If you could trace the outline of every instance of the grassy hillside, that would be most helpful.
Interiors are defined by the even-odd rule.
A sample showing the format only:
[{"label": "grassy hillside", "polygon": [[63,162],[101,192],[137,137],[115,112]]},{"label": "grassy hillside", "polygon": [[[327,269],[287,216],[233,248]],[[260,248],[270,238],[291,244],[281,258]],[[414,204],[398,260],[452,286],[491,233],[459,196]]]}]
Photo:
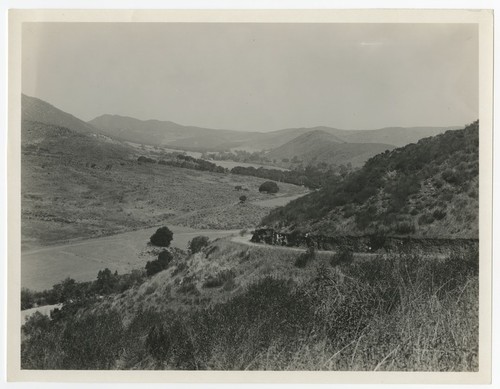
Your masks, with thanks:
[{"label": "grassy hillside", "polygon": [[[121,277],[101,274],[93,285],[82,285],[81,289],[106,294],[105,298],[88,298],[81,294],[69,280],[61,284],[62,292],[70,293],[74,300],[52,315],[52,320],[41,315],[32,316],[24,326],[21,350],[21,366],[26,369],[132,369],[247,370],[340,370],[435,371],[478,371],[478,304],[477,253],[457,253],[441,261],[421,258],[418,254],[377,257],[368,261],[341,262],[327,255],[316,255],[303,269],[293,265],[299,253],[272,248],[255,248],[218,240],[200,252],[186,258],[176,257],[167,269],[149,278],[137,273]],[[118,291],[110,294],[103,289],[115,278]],[[57,298],[61,290],[57,289],[46,297]]]},{"label": "grassy hillside", "polygon": [[[249,222],[256,223],[263,212],[256,214],[252,207],[242,207],[239,203],[240,192],[234,190],[235,186],[243,186],[249,189],[246,193],[249,201],[273,197],[259,192],[258,188],[265,180],[252,177],[196,171],[156,164],[141,164],[135,161],[126,160],[100,161],[90,157],[85,163],[85,156],[78,157],[73,154],[34,153],[30,151],[23,151],[22,170],[22,239],[25,248],[56,243],[70,239],[94,237],[161,224],[179,215],[186,215],[180,224],[199,227],[202,220],[216,220],[209,225],[216,228],[225,228],[231,223],[231,228],[248,227]],[[280,184],[281,193],[294,195],[306,189],[293,185]],[[228,220],[234,209],[242,215],[236,220]],[[204,212],[197,216],[196,211]],[[218,215],[211,219],[210,214]]]},{"label": "grassy hillside", "polygon": [[76,132],[85,134],[98,133],[100,132],[91,125],[66,112],[62,111],[48,103],[40,99],[22,94],[21,98],[22,114],[22,120],[42,123],[70,129]]},{"label": "grassy hillside", "polygon": [[99,128],[100,133],[120,140],[153,145],[168,145],[171,147],[189,150],[227,150],[235,145],[239,145],[243,141],[254,137],[258,137],[261,133],[212,129],[178,124],[170,121],[148,120],[139,120],[134,118],[116,115],[102,115],[88,122],[94,127]]},{"label": "grassy hillside", "polygon": [[479,170],[478,147],[478,121],[461,130],[451,130],[438,136],[422,139],[416,144],[411,144],[376,156],[367,161],[363,168],[350,174],[343,180],[336,180],[322,189],[274,211],[263,220],[262,224],[285,230],[298,229],[326,235],[337,234],[353,235],[370,233],[446,237],[478,237],[478,178]]},{"label": "grassy hillside", "polygon": [[266,158],[280,160],[287,159],[291,160],[295,159],[301,161],[305,165],[315,165],[323,163],[327,165],[337,166],[350,164],[355,167],[362,166],[365,161],[371,157],[387,150],[391,150],[395,147],[389,144],[369,143],[346,143],[336,136],[320,130],[315,130],[299,136],[266,154]]}]

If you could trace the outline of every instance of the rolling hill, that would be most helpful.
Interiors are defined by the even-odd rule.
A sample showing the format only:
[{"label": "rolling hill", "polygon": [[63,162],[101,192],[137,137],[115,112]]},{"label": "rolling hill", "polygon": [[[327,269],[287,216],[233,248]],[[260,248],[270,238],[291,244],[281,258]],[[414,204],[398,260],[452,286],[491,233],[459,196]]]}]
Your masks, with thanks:
[{"label": "rolling hill", "polygon": [[273,211],[261,224],[286,232],[299,231],[325,235],[346,235],[381,234],[437,237],[478,238],[478,186],[479,164],[478,151],[479,137],[478,133],[479,123],[475,122],[461,130],[451,130],[436,136],[423,139],[416,143],[382,153],[369,159],[362,168],[343,179],[336,179],[320,190],[290,203],[286,206]]},{"label": "rolling hill", "polygon": [[49,125],[67,128],[77,133],[86,134],[96,134],[100,132],[90,124],[83,121],[70,114],[63,111],[40,99],[22,94],[21,98],[22,112],[22,120],[41,123]]},{"label": "rolling hill", "polygon": [[266,158],[280,160],[287,159],[291,160],[295,158],[299,160],[305,165],[314,165],[322,163],[329,165],[345,165],[350,164],[354,167],[359,167],[368,159],[373,156],[387,150],[392,150],[395,146],[389,144],[369,143],[346,143],[337,136],[326,132],[322,130],[314,130],[301,135],[266,154]]},{"label": "rolling hill", "polygon": [[[121,140],[137,143],[159,145],[168,145],[174,147],[196,149],[210,149],[217,148],[222,144],[232,142],[233,140],[240,141],[254,135],[253,133],[240,132],[236,131],[211,129],[199,127],[181,125],[170,121],[148,120],[139,120],[134,118],[116,115],[110,115],[106,114],[98,117],[88,122],[93,126],[100,129],[102,134]],[[232,147],[227,144],[227,148]]]},{"label": "rolling hill", "polygon": [[181,125],[170,121],[148,120],[140,120],[129,117],[105,114],[92,120],[88,123],[102,134],[119,140],[152,145],[162,145],[185,150],[204,151],[221,151],[233,149],[240,149],[250,151],[272,150],[286,144],[294,139],[307,133],[320,131],[328,133],[339,142],[350,143],[377,143],[400,146],[415,142],[422,138],[436,135],[450,129],[455,129],[459,127],[412,127],[408,128],[396,127],[385,128],[374,130],[342,130],[323,126],[307,128],[291,128],[268,132],[223,130]]}]

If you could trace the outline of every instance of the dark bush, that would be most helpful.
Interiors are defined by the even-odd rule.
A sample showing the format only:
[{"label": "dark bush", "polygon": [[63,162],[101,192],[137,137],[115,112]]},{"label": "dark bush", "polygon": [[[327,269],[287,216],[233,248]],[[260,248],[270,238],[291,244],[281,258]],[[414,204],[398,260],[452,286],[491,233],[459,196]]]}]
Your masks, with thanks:
[{"label": "dark bush", "polygon": [[163,247],[168,247],[170,244],[173,238],[173,234],[171,230],[167,227],[161,227],[150,237],[150,241],[152,245]]},{"label": "dark bush", "polygon": [[335,266],[349,264],[353,262],[354,256],[353,251],[348,248],[340,248],[337,253],[335,253],[330,262],[332,266]]},{"label": "dark bush", "polygon": [[98,294],[106,295],[116,291],[118,284],[119,279],[117,272],[113,274],[110,269],[106,268],[103,270],[98,272],[97,279],[94,285],[95,289]]},{"label": "dark bush", "polygon": [[156,160],[144,156],[141,156],[138,158],[138,162],[149,163],[156,163]]},{"label": "dark bush", "polygon": [[455,170],[450,169],[446,169],[441,175],[443,179],[447,182],[451,184],[459,184],[461,181],[461,177],[459,173]]},{"label": "dark bush", "polygon": [[244,203],[247,199],[247,196],[243,195],[239,197],[240,203]]},{"label": "dark bush", "polygon": [[438,209],[434,211],[432,215],[436,220],[440,220],[444,218],[446,215],[447,214],[446,211],[439,209]]},{"label": "dark bush", "polygon": [[430,224],[434,222],[434,218],[432,214],[429,213],[425,213],[418,218],[418,223],[419,225]]},{"label": "dark bush", "polygon": [[279,192],[279,188],[275,181],[265,181],[259,188],[259,192],[273,193],[272,194]]},{"label": "dark bush", "polygon": [[156,274],[160,272],[164,269],[162,265],[158,260],[153,260],[155,261],[149,261],[147,262],[145,267],[147,276],[149,277]]},{"label": "dark bush", "polygon": [[158,256],[158,260],[162,265],[166,269],[173,259],[173,258],[172,254],[168,251],[167,250],[163,250]]},{"label": "dark bush", "polygon": [[396,224],[394,229],[396,233],[401,234],[410,234],[415,232],[415,226],[412,222],[408,221],[401,221],[403,222],[399,222]]},{"label": "dark bush", "polygon": [[189,250],[192,254],[200,252],[204,247],[208,246],[209,242],[209,238],[205,236],[198,236],[194,238],[188,243],[188,246]]},{"label": "dark bush", "polygon": [[307,263],[315,259],[315,255],[316,257],[314,246],[310,245],[306,251],[298,256],[294,264],[295,267],[302,268],[306,267]]}]

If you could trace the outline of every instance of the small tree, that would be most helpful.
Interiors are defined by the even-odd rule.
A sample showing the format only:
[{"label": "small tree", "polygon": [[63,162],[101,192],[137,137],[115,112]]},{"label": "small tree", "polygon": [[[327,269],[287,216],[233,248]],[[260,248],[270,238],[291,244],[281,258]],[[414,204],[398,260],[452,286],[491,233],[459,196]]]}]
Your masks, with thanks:
[{"label": "small tree", "polygon": [[145,267],[146,269],[146,273],[148,277],[160,272],[160,271],[164,270],[159,260],[156,260],[152,261],[148,261]]},{"label": "small tree", "polygon": [[158,260],[164,269],[166,269],[170,263],[173,259],[173,258],[172,254],[168,251],[167,250],[163,250],[158,256]]},{"label": "small tree", "polygon": [[244,203],[247,199],[247,196],[243,195],[239,197],[240,203]]},{"label": "small tree", "polygon": [[168,247],[170,244],[173,238],[173,234],[171,230],[167,227],[161,227],[150,237],[150,241],[152,245],[163,247]]},{"label": "small tree", "polygon": [[198,236],[194,238],[189,242],[188,247],[191,253],[193,254],[199,252],[202,248],[207,246],[209,242],[209,238],[205,236]]},{"label": "small tree", "polygon": [[265,181],[259,188],[259,192],[276,193],[279,191],[279,188],[275,181]]}]

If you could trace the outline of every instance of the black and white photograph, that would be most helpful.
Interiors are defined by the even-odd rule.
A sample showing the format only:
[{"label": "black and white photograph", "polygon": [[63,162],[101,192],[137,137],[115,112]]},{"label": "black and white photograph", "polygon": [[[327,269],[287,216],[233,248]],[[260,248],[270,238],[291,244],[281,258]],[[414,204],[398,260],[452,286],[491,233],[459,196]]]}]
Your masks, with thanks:
[{"label": "black and white photograph", "polygon": [[16,144],[18,208],[10,213],[20,226],[11,232],[18,260],[9,257],[9,303],[16,307],[14,357],[19,374],[44,371],[151,371],[296,372],[469,373],[465,378],[446,382],[485,382],[490,371],[491,203],[491,119],[492,102],[479,91],[491,89],[491,63],[484,67],[484,33],[492,40],[492,19],[489,11],[428,11],[429,18],[388,17],[376,19],[335,17],[300,20],[286,15],[275,21],[242,12],[225,20],[209,14],[194,19],[188,10],[180,18],[108,19],[97,11],[79,22],[69,10],[47,18],[17,18],[18,92],[9,94]]}]

